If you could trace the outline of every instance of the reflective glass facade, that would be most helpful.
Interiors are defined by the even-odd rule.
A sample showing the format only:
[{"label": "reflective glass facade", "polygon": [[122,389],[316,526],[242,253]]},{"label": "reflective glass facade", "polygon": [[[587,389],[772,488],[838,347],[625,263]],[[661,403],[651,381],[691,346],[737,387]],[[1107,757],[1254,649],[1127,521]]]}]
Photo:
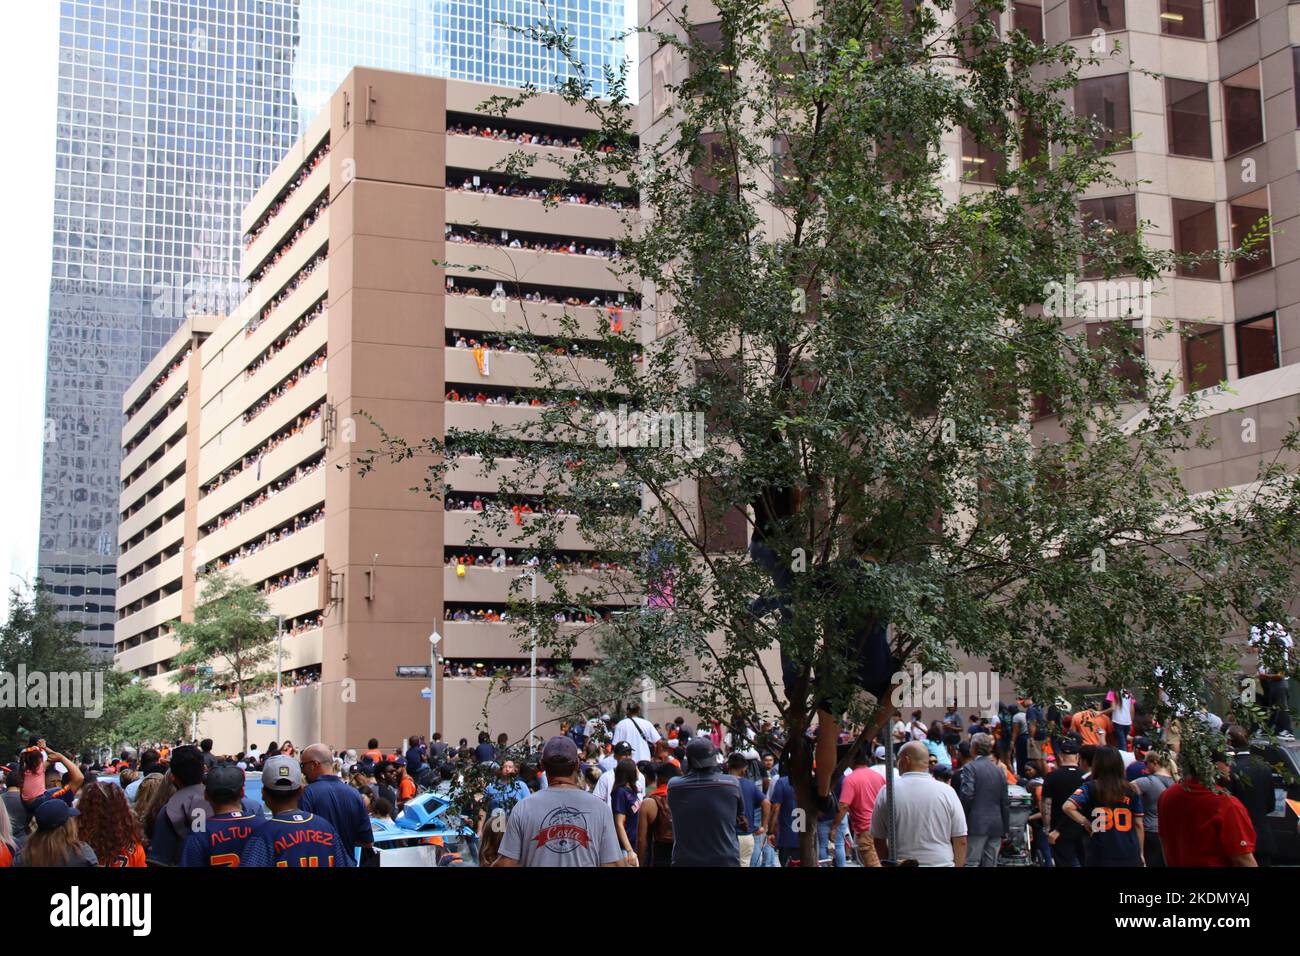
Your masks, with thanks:
[{"label": "reflective glass facade", "polygon": [[242,296],[237,273],[241,209],[350,69],[358,65],[512,85],[552,86],[555,74],[567,75],[555,55],[503,25],[528,26],[549,14],[575,36],[575,50],[602,91],[604,66],[615,66],[624,57],[622,0],[486,0],[61,0],[54,232],[49,323],[39,573],[88,642],[112,651],[122,394],[190,311],[224,313]]}]

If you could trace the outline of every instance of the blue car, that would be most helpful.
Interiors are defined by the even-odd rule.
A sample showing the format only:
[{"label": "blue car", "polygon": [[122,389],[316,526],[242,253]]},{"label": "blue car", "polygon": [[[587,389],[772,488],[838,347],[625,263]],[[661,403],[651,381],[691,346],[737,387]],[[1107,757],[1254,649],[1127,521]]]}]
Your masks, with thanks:
[{"label": "blue car", "polygon": [[[437,867],[444,857],[454,854],[465,858],[469,840],[474,834],[474,830],[457,822],[449,823],[446,817],[451,802],[433,792],[425,792],[408,801],[394,823],[373,820],[374,844],[381,866],[420,867]],[[355,850],[359,863],[361,850]]]}]

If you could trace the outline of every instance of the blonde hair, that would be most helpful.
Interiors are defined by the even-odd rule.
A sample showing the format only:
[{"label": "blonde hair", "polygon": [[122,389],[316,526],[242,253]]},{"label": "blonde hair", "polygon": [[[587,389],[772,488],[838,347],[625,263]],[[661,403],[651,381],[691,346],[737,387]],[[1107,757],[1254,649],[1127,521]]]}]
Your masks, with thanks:
[{"label": "blonde hair", "polygon": [[159,773],[151,773],[145,777],[138,788],[134,810],[146,841],[152,836],[154,825],[158,814],[176,790],[170,779]]},{"label": "blonde hair", "polygon": [[76,819],[70,817],[64,825],[53,829],[45,830],[35,827],[27,839],[23,852],[23,863],[30,867],[56,867],[66,865],[79,851],[82,844],[78,837]]}]

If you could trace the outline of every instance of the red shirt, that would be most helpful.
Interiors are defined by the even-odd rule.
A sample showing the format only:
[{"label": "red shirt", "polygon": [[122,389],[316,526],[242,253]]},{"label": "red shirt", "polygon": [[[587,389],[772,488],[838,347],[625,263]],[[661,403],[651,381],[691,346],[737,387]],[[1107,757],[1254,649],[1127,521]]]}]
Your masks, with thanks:
[{"label": "red shirt", "polygon": [[880,791],[885,787],[886,781],[884,776],[867,767],[861,767],[854,770],[844,778],[839,798],[839,802],[848,806],[849,823],[853,834],[869,832],[876,798]]},{"label": "red shirt", "polygon": [[1158,831],[1167,864],[1172,867],[1224,867],[1229,865],[1229,857],[1255,852],[1256,834],[1245,808],[1236,797],[1226,793],[1216,793],[1198,782],[1182,781],[1167,788],[1158,800]]}]

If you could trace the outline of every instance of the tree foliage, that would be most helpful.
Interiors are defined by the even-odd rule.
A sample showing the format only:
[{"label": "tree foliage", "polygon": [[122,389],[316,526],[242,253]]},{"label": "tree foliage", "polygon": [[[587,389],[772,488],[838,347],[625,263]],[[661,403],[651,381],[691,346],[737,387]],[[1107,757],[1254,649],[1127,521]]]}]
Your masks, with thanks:
[{"label": "tree foliage", "polygon": [[191,622],[177,622],[175,629],[182,648],[173,661],[177,669],[173,679],[189,695],[199,695],[207,701],[216,701],[228,688],[236,695],[231,705],[240,711],[244,751],[248,748],[248,721],[249,697],[274,681],[274,673],[262,669],[274,652],[277,625],[264,595],[239,577],[221,572],[210,572],[201,579],[202,593]]}]

